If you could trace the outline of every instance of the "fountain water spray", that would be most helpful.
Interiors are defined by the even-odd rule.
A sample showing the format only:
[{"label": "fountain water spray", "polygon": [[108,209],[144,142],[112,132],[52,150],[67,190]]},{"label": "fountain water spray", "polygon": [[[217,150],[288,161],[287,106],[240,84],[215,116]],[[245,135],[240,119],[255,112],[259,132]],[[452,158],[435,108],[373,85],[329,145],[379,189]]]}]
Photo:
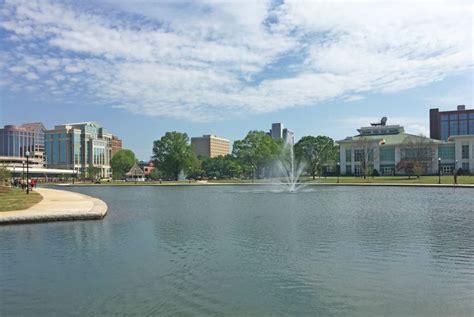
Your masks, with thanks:
[{"label": "fountain water spray", "polygon": [[285,177],[284,181],[280,180],[279,183],[284,189],[291,192],[295,192],[299,190],[304,185],[299,182],[299,178],[304,169],[304,164],[296,164],[295,161],[294,150],[294,146],[291,140],[286,140],[284,146],[284,153],[283,157],[279,160],[278,165],[279,169],[281,173]]}]

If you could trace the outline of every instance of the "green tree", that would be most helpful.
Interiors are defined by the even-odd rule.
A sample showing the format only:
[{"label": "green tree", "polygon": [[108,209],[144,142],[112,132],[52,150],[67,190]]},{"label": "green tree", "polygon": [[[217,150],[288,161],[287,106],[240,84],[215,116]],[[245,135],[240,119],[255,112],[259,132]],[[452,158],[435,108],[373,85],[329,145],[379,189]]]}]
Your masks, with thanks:
[{"label": "green tree", "polygon": [[135,163],[137,160],[133,151],[126,149],[121,149],[111,159],[110,163],[112,170],[112,174],[114,179],[124,179],[125,175]]},{"label": "green tree", "polygon": [[244,139],[242,140],[235,141],[233,147],[233,154],[239,163],[244,172],[250,172],[254,178],[262,175],[264,168],[268,166],[278,157],[281,152],[281,144],[276,141],[263,131],[250,131]]},{"label": "green tree", "polygon": [[0,166],[0,186],[3,186],[7,180],[9,180],[11,178],[11,174],[9,170],[2,166]]},{"label": "green tree", "polygon": [[155,181],[161,179],[161,174],[158,169],[154,168],[156,169],[153,169],[148,176],[149,178],[150,179]]},{"label": "green tree", "polygon": [[326,136],[305,136],[296,143],[294,149],[296,158],[300,161],[302,161],[306,164],[306,168],[309,174],[311,174],[314,180],[317,174],[321,176],[324,166],[337,160],[337,148],[333,139]]},{"label": "green tree", "polygon": [[100,172],[101,172],[100,168],[92,166],[89,166],[87,169],[87,175],[90,180],[95,180],[100,178]]},{"label": "green tree", "polygon": [[189,171],[196,165],[196,158],[189,143],[189,139],[186,133],[181,133],[173,131],[175,132],[168,132],[159,140],[155,140],[153,144],[153,157],[155,165],[162,174],[166,177],[170,177],[177,181],[181,171]]},{"label": "green tree", "polygon": [[209,178],[226,179],[237,177],[241,177],[242,169],[236,160],[232,155],[228,155],[224,156],[220,156],[212,158],[204,158],[202,162],[202,169],[204,174]]}]

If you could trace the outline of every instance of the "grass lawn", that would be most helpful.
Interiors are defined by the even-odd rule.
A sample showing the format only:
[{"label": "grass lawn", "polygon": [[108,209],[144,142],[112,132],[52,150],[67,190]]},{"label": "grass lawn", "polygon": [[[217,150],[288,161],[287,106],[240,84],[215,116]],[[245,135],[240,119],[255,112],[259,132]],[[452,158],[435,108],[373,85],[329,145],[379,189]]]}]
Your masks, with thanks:
[{"label": "grass lawn", "polygon": [[[421,176],[419,179],[415,177],[411,177],[410,179],[406,176],[390,176],[368,177],[365,180],[363,177],[345,176],[341,176],[339,179],[339,183],[382,183],[419,184],[438,184],[439,179],[438,176]],[[474,184],[474,176],[458,176],[458,184]],[[454,177],[451,175],[441,176],[441,184],[450,185],[454,184]],[[316,178],[315,182],[326,183],[337,183],[337,177],[328,177],[326,178],[322,177],[320,178]],[[306,178],[305,176],[304,180],[309,182],[313,182],[312,178]]]},{"label": "grass lawn", "polygon": [[30,191],[30,195],[18,188],[0,187],[0,212],[5,211],[18,210],[22,210],[30,207],[34,205],[42,200],[42,196],[34,191]]}]

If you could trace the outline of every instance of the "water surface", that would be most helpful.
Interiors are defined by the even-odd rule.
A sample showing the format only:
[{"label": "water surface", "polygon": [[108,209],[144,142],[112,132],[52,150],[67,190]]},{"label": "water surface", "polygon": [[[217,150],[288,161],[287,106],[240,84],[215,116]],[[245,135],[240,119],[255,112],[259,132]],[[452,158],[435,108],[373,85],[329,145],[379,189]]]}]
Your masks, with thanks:
[{"label": "water surface", "polygon": [[178,187],[76,187],[68,189],[102,198],[108,205],[109,212],[105,220],[0,226],[0,316],[166,315],[247,315],[270,316],[278,315],[359,316],[474,316],[474,193],[471,189],[364,187],[322,187],[306,188],[298,194],[276,192],[268,188],[254,186]]}]

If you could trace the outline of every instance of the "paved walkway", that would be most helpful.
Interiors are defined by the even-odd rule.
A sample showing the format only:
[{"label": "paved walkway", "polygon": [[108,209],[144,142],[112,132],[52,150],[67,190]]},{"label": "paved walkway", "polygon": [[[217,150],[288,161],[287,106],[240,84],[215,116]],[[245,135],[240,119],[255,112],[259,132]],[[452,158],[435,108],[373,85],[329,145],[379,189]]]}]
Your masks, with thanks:
[{"label": "paved walkway", "polygon": [[0,212],[0,224],[21,223],[45,222],[52,221],[84,220],[95,219],[101,219],[107,214],[107,206],[102,200],[85,195],[67,191],[52,189],[38,188],[34,190],[43,196],[42,201],[26,210]]}]

